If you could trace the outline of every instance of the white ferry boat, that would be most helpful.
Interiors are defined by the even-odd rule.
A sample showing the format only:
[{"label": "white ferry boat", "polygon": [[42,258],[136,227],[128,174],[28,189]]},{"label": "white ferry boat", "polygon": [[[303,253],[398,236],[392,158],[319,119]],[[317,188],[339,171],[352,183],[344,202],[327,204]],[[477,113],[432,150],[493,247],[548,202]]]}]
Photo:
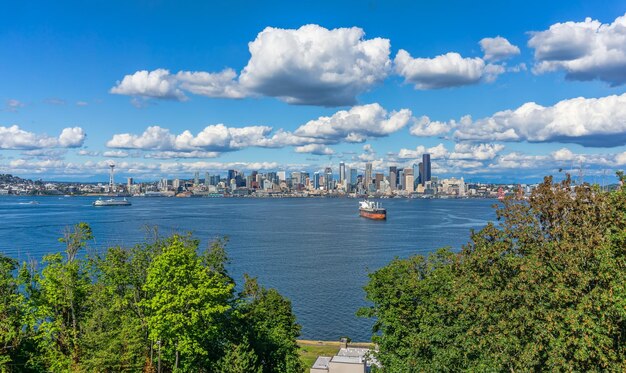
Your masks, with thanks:
[{"label": "white ferry boat", "polygon": [[112,206],[129,206],[132,204],[124,198],[123,200],[109,199],[105,200],[99,199],[93,202],[93,206],[99,207]]}]

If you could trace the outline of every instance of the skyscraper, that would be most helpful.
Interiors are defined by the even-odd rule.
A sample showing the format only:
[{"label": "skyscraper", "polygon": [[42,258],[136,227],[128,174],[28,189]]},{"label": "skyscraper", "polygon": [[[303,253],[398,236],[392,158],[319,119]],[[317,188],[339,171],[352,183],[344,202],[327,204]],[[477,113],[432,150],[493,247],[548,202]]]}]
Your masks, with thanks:
[{"label": "skyscraper", "polygon": [[397,167],[395,166],[390,166],[389,169],[389,181],[391,190],[395,190],[396,189],[397,181]]},{"label": "skyscraper", "polygon": [[339,183],[343,183],[346,177],[346,171],[345,164],[344,162],[340,162],[339,167]]},{"label": "skyscraper", "polygon": [[205,172],[204,182],[205,186],[209,186],[210,184],[210,177],[209,172]]},{"label": "skyscraper", "polygon": [[409,192],[413,192],[414,190],[414,181],[413,168],[405,168],[403,172],[403,179],[404,177],[403,183],[404,189]]},{"label": "skyscraper", "polygon": [[317,172],[314,172],[313,181],[313,185],[314,189],[320,189],[320,175],[319,171],[315,171]]},{"label": "skyscraper", "polygon": [[237,172],[236,171],[231,169],[232,170],[228,170],[227,182],[229,185],[231,180],[236,178],[237,174]]},{"label": "skyscraper", "polygon": [[193,185],[196,186],[200,185],[199,184],[199,172],[196,171],[194,174],[194,181]]},{"label": "skyscraper", "polygon": [[333,187],[333,179],[332,168],[330,167],[326,167],[324,172],[325,188],[327,190],[331,190]]},{"label": "skyscraper", "polygon": [[422,159],[423,169],[422,186],[423,184],[424,186],[427,181],[431,181],[431,163],[430,154],[428,153],[424,153]]},{"label": "skyscraper", "polygon": [[351,187],[354,187],[357,183],[357,172],[358,172],[356,168],[351,168],[350,171],[350,179],[349,179]]},{"label": "skyscraper", "polygon": [[372,164],[371,162],[367,162],[366,165],[364,181],[366,191],[369,187],[369,186],[372,182]]}]

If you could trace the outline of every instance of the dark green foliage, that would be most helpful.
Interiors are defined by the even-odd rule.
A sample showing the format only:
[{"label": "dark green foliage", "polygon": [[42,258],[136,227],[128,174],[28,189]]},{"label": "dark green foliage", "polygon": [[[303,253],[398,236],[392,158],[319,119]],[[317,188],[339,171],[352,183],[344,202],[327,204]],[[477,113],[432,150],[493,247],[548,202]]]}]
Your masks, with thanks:
[{"label": "dark green foliage", "polygon": [[362,316],[377,317],[376,328],[383,333],[373,338],[380,346],[379,358],[388,371],[519,371],[538,370],[561,371],[621,371],[625,370],[626,348],[624,341],[626,326],[626,188],[608,194],[589,186],[571,187],[569,179],[555,184],[548,178],[534,192],[528,201],[507,200],[497,212],[501,225],[489,224],[479,232],[472,234],[471,242],[457,255],[445,250],[424,258],[419,256],[395,261],[371,275],[366,291],[374,306],[361,311]]},{"label": "dark green foliage", "polygon": [[300,332],[300,327],[296,322],[296,318],[292,311],[290,301],[282,296],[274,289],[266,289],[260,286],[255,278],[245,277],[243,296],[243,302],[239,308],[240,316],[244,326],[243,332],[247,334],[253,349],[257,355],[265,373],[274,372],[283,372],[290,373],[303,371],[298,355],[298,346],[295,341]]},{"label": "dark green foliage", "polygon": [[160,358],[162,371],[223,372],[300,372],[296,341],[299,330],[292,312],[290,303],[274,290],[259,289],[255,296],[234,294],[235,283],[226,270],[228,259],[224,247],[226,239],[217,239],[206,250],[198,251],[199,242],[188,235],[175,235],[165,238],[154,237],[147,242],[129,249],[112,247],[102,255],[81,253],[93,237],[89,224],[81,223],[65,231],[60,241],[66,245],[66,255],[54,254],[44,257],[41,271],[34,265],[24,265],[19,269],[16,261],[0,255],[0,372],[66,372],[70,371],[105,372],[155,372]]}]

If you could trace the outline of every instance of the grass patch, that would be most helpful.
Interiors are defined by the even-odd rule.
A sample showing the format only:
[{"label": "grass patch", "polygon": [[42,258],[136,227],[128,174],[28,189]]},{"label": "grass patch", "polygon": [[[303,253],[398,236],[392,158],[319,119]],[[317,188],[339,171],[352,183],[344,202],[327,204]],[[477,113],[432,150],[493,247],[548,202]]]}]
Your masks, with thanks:
[{"label": "grass patch", "polygon": [[[339,351],[340,343],[333,341],[319,341],[299,340],[298,344],[300,347],[300,358],[303,363],[307,373],[319,355],[320,356],[334,356]],[[369,343],[351,343],[349,347],[362,347],[371,348],[374,346]]]}]

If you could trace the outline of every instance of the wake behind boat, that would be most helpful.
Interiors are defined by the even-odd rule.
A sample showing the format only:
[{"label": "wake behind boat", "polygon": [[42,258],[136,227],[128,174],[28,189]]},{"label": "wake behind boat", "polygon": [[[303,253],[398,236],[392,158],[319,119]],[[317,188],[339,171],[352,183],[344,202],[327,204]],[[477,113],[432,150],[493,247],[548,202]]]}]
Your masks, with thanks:
[{"label": "wake behind boat", "polygon": [[386,220],[386,209],[381,206],[378,202],[368,201],[367,200],[359,202],[359,213],[361,217],[377,220]]},{"label": "wake behind boat", "polygon": [[111,198],[106,200],[99,199],[93,202],[93,206],[97,207],[116,206],[130,206],[131,204],[130,202],[125,199],[127,198],[121,199],[123,200],[115,199]]}]

